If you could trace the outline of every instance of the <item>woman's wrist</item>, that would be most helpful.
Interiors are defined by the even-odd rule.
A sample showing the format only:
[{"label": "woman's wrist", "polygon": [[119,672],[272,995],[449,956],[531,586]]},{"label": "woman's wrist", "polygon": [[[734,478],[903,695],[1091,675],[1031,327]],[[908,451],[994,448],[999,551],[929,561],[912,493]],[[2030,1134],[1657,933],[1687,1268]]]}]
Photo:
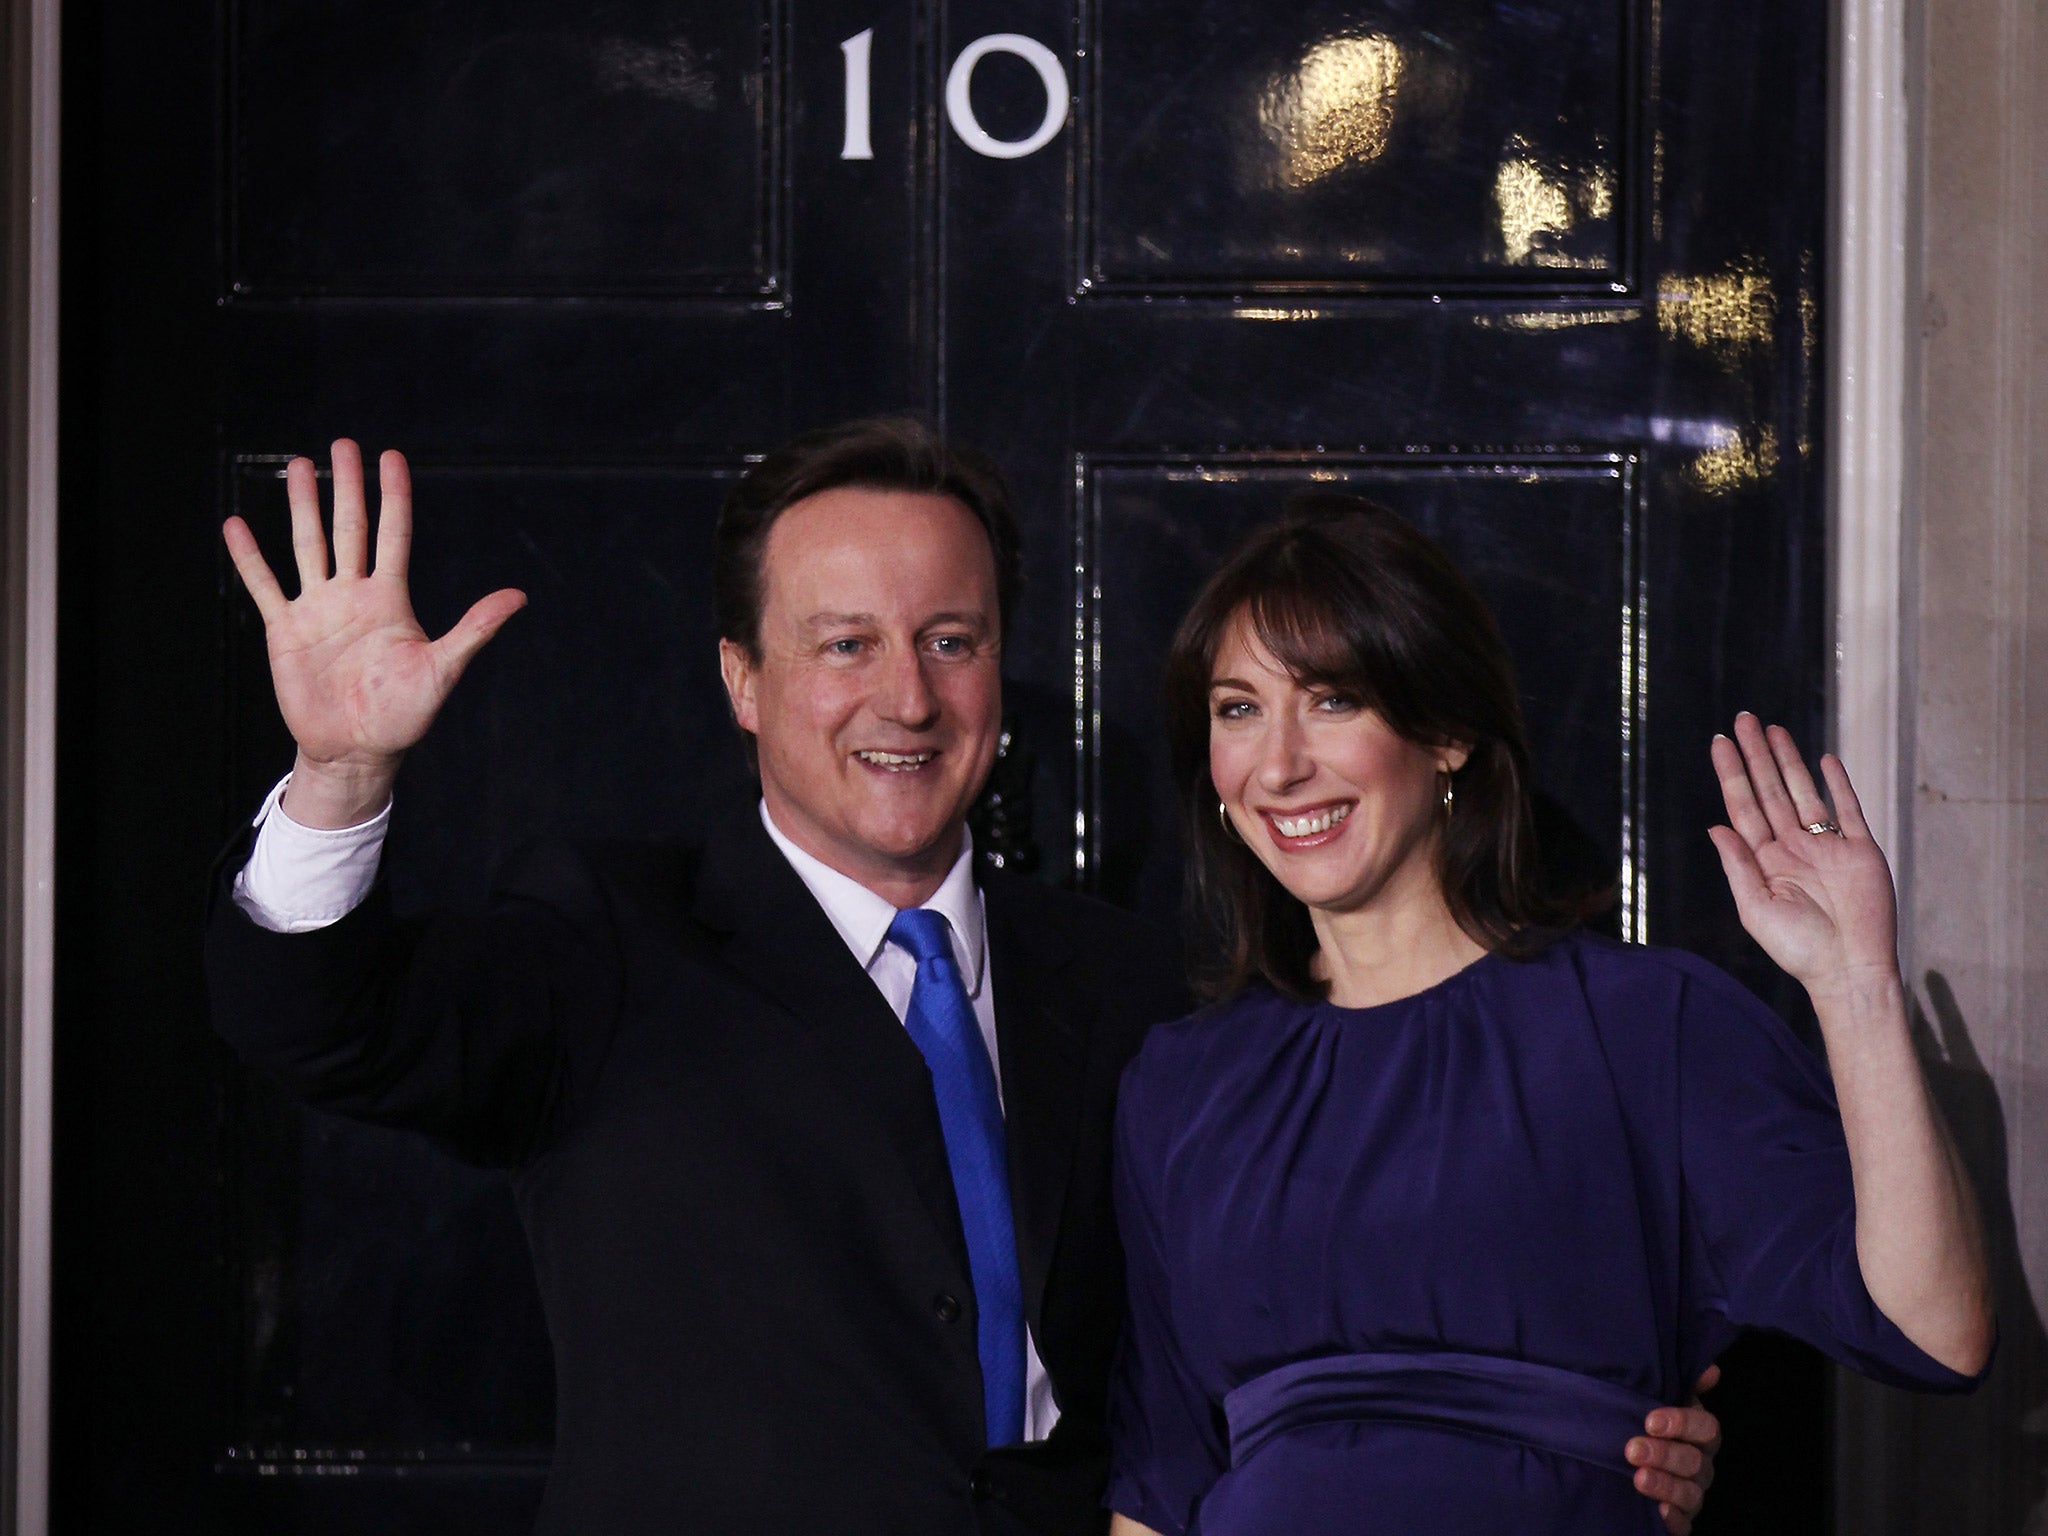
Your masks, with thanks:
[{"label": "woman's wrist", "polygon": [[1848,961],[1805,980],[1806,989],[1817,1000],[1824,995],[1843,999],[1866,996],[1883,997],[1903,992],[1903,982],[1896,957],[1888,956],[1860,961]]},{"label": "woman's wrist", "polygon": [[1896,961],[1877,961],[1849,966],[1807,983],[1806,990],[1824,1029],[1830,1026],[1856,1028],[1867,1022],[1903,1019],[1905,1012],[1905,988]]}]

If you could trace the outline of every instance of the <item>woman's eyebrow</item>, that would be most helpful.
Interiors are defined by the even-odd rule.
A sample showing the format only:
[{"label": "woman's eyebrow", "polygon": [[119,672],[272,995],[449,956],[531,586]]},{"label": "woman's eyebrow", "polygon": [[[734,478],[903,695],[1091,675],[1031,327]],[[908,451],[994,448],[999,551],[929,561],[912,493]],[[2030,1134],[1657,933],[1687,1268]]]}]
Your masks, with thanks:
[{"label": "woman's eyebrow", "polygon": [[1211,681],[1209,687],[1212,692],[1221,689],[1233,688],[1247,692],[1256,691],[1251,684],[1236,678],[1216,678]]}]

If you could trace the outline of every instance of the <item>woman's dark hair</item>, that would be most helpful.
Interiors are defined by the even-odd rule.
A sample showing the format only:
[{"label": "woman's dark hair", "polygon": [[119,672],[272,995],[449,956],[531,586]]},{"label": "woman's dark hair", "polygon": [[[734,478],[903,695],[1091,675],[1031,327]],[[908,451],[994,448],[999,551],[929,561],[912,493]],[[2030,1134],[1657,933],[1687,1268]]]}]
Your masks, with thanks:
[{"label": "woman's dark hair", "polygon": [[764,589],[763,554],[772,525],[790,506],[822,491],[848,486],[949,496],[960,503],[985,529],[994,559],[1000,625],[1006,630],[1020,583],[1018,540],[1010,493],[996,464],[984,454],[948,440],[914,417],[881,417],[857,420],[806,433],[767,455],[738,482],[725,502],[715,531],[712,574],[714,614],[721,635],[757,658]]},{"label": "woman's dark hair", "polygon": [[1221,823],[1209,770],[1210,686],[1217,653],[1240,614],[1271,655],[1298,680],[1353,693],[1403,738],[1426,748],[1469,743],[1470,755],[1453,777],[1455,806],[1439,837],[1439,875],[1449,908],[1466,933],[1487,949],[1527,956],[1605,903],[1605,897],[1570,902],[1545,893],[1537,875],[1528,784],[1530,772],[1511,663],[1493,618],[1475,591],[1435,543],[1386,509],[1362,499],[1329,491],[1291,497],[1280,519],[1256,531],[1206,584],[1178,630],[1166,666],[1166,705],[1173,771],[1181,794],[1188,837],[1188,897],[1196,926],[1221,941],[1196,983],[1207,996],[1227,996],[1258,979],[1302,1001],[1328,995],[1310,967],[1318,945],[1308,912]]}]

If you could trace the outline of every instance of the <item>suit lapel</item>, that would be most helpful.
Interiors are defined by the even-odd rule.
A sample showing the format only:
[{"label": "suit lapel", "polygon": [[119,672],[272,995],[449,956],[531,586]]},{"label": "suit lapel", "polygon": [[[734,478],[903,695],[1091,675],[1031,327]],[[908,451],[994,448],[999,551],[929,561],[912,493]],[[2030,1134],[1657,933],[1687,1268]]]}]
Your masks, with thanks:
[{"label": "suit lapel", "polygon": [[874,1126],[906,1174],[964,1276],[967,1268],[966,1250],[928,1067],[920,1052],[802,880],[769,839],[753,807],[727,821],[706,847],[694,907],[696,922],[723,938],[720,959],[794,1018],[843,1085],[853,1120]]},{"label": "suit lapel", "polygon": [[1027,1316],[1036,1331],[1065,1195],[1081,1094],[1092,1000],[1071,993],[1065,972],[1072,953],[1058,932],[1026,918],[1008,877],[991,877],[984,884],[1013,1209]]}]

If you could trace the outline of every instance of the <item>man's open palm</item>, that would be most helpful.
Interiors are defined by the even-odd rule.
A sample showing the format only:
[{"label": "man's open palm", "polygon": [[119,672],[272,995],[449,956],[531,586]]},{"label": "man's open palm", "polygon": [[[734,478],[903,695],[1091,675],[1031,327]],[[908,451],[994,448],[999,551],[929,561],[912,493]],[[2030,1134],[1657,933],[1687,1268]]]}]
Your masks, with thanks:
[{"label": "man's open palm", "polygon": [[322,528],[315,466],[305,457],[292,460],[286,474],[300,594],[287,600],[243,519],[230,517],[222,530],[233,561],[263,618],[274,688],[284,720],[299,748],[299,772],[312,768],[388,779],[405,751],[423,736],[471,658],[527,600],[517,589],[501,589],[479,600],[445,636],[430,641],[413,614],[407,579],[412,520],[409,471],[401,453],[387,450],[380,459],[380,508],[374,569],[369,564],[369,527],[360,454],[353,440],[333,443],[333,564]]}]

